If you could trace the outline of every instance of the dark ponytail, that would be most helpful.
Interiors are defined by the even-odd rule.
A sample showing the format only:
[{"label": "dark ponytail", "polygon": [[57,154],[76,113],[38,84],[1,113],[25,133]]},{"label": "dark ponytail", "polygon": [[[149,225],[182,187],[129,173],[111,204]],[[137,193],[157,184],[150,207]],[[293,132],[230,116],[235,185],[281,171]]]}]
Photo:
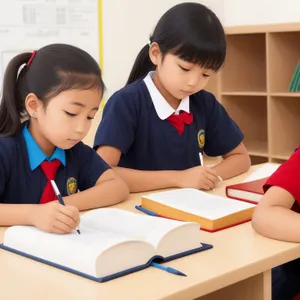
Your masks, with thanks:
[{"label": "dark ponytail", "polygon": [[[0,105],[0,136],[2,137],[15,135],[21,128],[21,121],[27,114],[25,106],[25,99],[29,93],[33,93],[46,105],[51,98],[66,90],[75,89],[98,89],[103,92],[105,87],[101,75],[101,71],[96,61],[86,52],[74,46],[63,44],[53,44],[44,47],[37,51],[34,56],[30,53],[26,53],[20,54],[13,58],[8,65],[4,77],[2,92],[2,97]],[[30,58],[32,58],[31,64],[27,65]]]},{"label": "dark ponytail", "polygon": [[25,103],[20,98],[18,94],[17,81],[19,70],[21,66],[27,63],[31,56],[31,53],[23,53],[13,58],[9,63],[6,69],[4,77],[3,86],[2,97],[0,107],[0,136],[8,136],[13,134],[17,132],[20,127],[21,123],[21,119],[25,112]]},{"label": "dark ponytail", "polygon": [[138,79],[145,77],[147,75],[149,71],[151,71],[155,70],[155,66],[152,62],[149,56],[149,45],[145,45],[139,53],[134,63],[134,65],[132,69],[126,84],[127,85],[137,80]]},{"label": "dark ponytail", "polygon": [[[226,40],[223,27],[216,15],[208,8],[202,4],[189,2],[176,5],[167,11],[158,22],[151,37],[151,42],[156,42],[159,46],[163,57],[168,53],[175,55],[184,60],[189,62],[199,64],[202,68],[211,69],[216,72],[221,68],[224,62],[226,53]],[[127,82],[129,84],[144,77],[150,71],[155,69],[155,65],[153,65],[149,57],[149,47],[147,44],[140,52],[134,64]]]}]

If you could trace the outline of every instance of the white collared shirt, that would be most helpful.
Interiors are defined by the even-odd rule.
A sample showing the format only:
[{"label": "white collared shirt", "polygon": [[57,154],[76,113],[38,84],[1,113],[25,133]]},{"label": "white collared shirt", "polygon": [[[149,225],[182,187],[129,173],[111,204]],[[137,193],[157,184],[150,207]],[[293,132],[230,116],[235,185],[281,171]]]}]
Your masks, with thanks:
[{"label": "white collared shirt", "polygon": [[144,79],[144,81],[150,94],[151,98],[157,114],[161,120],[164,120],[174,113],[178,115],[181,110],[190,113],[189,96],[181,100],[180,104],[176,110],[173,109],[167,101],[162,95],[157,88],[154,83],[152,79],[155,73],[156,72],[152,71],[148,73],[148,74]]}]

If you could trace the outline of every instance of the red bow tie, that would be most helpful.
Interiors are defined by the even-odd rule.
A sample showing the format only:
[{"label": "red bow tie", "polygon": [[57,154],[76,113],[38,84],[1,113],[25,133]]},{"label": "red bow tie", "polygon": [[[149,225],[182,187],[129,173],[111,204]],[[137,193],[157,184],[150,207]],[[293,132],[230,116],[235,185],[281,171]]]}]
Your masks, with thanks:
[{"label": "red bow tie", "polygon": [[40,204],[43,204],[57,199],[56,195],[55,194],[50,181],[55,179],[55,176],[59,167],[61,163],[59,160],[56,159],[52,161],[45,161],[40,164],[41,168],[45,175],[47,179],[47,182],[40,200]]},{"label": "red bow tie", "polygon": [[184,124],[191,124],[193,121],[193,116],[192,112],[188,113],[184,111],[180,111],[180,114],[173,114],[166,119],[178,130],[179,135],[182,135],[184,131]]}]

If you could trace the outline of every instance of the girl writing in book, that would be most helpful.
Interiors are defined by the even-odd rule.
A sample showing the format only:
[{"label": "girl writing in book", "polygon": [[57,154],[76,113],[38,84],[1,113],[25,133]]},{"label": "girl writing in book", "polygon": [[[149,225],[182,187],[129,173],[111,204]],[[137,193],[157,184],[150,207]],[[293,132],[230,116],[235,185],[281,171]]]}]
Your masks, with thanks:
[{"label": "girl writing in book", "polygon": [[[243,143],[243,134],[224,108],[211,93],[203,90],[211,77],[220,69],[224,62],[226,50],[226,41],[223,27],[215,14],[205,6],[197,3],[183,3],[173,7],[162,16],[150,37],[149,44],[145,45],[137,57],[126,86],[114,94],[107,103],[95,139],[94,147],[102,158],[116,169],[125,180],[133,192],[172,187],[187,187],[208,190],[214,188],[220,178],[225,179],[246,171],[250,165],[250,160]],[[210,156],[222,156],[224,161],[212,168],[200,165],[199,153],[205,153]]]},{"label": "girl writing in book", "polygon": [[[255,230],[265,236],[279,240],[293,242],[300,242],[300,154],[300,150],[296,150],[287,162],[281,165],[269,179],[264,186],[265,195],[263,196],[255,210],[252,221],[252,225]],[[282,265],[272,270],[272,299],[276,300],[283,299],[291,299],[298,294],[298,299],[300,299],[300,258],[293,261]]]},{"label": "girl writing in book", "polygon": [[[93,150],[81,142],[89,130],[93,119],[98,110],[104,89],[100,68],[95,60],[88,54],[82,50],[72,46],[63,44],[51,44],[31,53],[22,53],[13,58],[7,67],[4,79],[0,111],[0,226],[19,225],[32,225],[49,232],[60,233],[67,233],[75,229],[79,222],[79,210],[83,210],[115,204],[125,199],[128,194],[128,187]],[[50,180],[55,180],[66,206],[59,204],[55,199],[55,194],[51,186]],[[21,119],[28,119],[21,124]]]}]

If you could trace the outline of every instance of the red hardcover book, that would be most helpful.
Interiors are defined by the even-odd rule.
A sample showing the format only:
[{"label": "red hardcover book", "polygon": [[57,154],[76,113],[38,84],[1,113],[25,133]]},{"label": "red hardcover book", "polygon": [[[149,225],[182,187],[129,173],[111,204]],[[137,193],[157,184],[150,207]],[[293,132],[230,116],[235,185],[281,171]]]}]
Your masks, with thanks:
[{"label": "red hardcover book", "polygon": [[226,197],[247,202],[255,204],[258,204],[259,201],[262,197],[264,193],[263,189],[263,185],[266,183],[269,178],[270,177],[266,177],[264,178],[248,182],[241,183],[227,186],[226,189]]}]

